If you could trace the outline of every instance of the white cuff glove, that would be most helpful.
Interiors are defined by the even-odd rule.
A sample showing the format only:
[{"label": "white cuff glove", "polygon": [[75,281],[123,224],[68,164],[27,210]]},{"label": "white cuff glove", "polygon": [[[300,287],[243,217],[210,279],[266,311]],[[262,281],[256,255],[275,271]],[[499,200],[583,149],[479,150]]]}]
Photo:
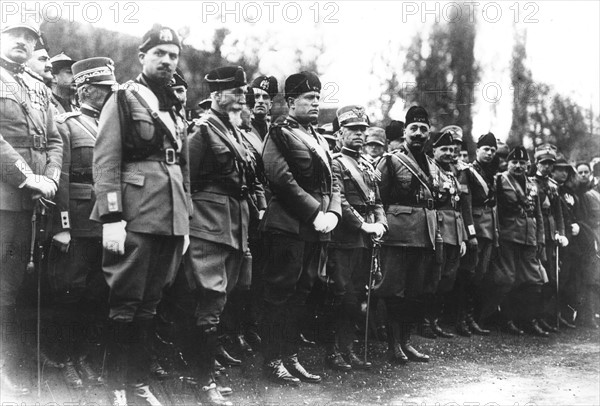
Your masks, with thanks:
[{"label": "white cuff glove", "polygon": [[564,248],[568,246],[569,242],[567,238],[568,237],[563,236],[559,236],[558,243],[559,241],[560,246]]},{"label": "white cuff glove", "polygon": [[571,226],[571,231],[573,236],[577,236],[579,234],[580,230],[580,226],[576,223],[572,223]]},{"label": "white cuff glove", "polygon": [[326,226],[325,214],[324,213],[319,211],[313,222],[314,229],[318,232],[323,232]]},{"label": "white cuff glove", "polygon": [[466,254],[467,250],[466,242],[462,241],[460,247],[460,257],[462,257]]},{"label": "white cuff glove", "polygon": [[71,236],[69,231],[61,231],[53,236],[52,242],[56,247],[60,249],[60,251],[65,253],[68,252],[69,246],[70,246]]},{"label": "white cuff glove", "polygon": [[29,189],[33,192],[33,199],[38,199],[39,197],[43,197],[47,199],[52,199],[57,191],[57,186],[55,182],[51,179],[45,176],[39,175],[29,175],[26,179],[23,186]]},{"label": "white cuff glove", "polygon": [[190,243],[190,239],[189,235],[184,235],[184,242],[183,246],[182,255],[185,255],[189,247]]},{"label": "white cuff glove", "polygon": [[334,230],[338,223],[338,218],[334,213],[328,212],[324,214],[326,225],[325,229],[324,229],[323,233],[328,233]]},{"label": "white cuff glove", "polygon": [[126,222],[122,220],[119,222],[109,223],[103,224],[103,245],[104,249],[110,252],[114,253],[118,255],[123,255],[125,251],[124,247],[125,243],[126,235]]}]

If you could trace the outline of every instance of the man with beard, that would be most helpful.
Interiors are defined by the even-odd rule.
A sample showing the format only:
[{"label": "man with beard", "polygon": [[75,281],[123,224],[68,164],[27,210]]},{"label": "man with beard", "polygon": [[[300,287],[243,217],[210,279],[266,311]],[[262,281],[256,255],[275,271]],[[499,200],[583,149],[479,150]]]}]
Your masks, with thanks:
[{"label": "man with beard", "polygon": [[73,79],[72,66],[76,61],[72,59],[64,53],[60,53],[51,58],[50,62],[52,66],[52,71],[55,81],[53,81],[51,87],[52,87],[53,103],[60,114],[77,110],[77,97],[76,86]]},{"label": "man with beard", "polygon": [[43,38],[42,34],[37,42],[31,59],[27,60],[27,65],[48,88],[50,88],[53,80],[52,71],[52,65],[50,62],[50,58],[48,54],[47,46]]},{"label": "man with beard", "polygon": [[493,294],[493,290],[487,294],[483,294],[483,283],[488,272],[493,247],[498,245],[498,233],[494,177],[496,173],[495,157],[497,145],[497,141],[493,133],[488,133],[479,137],[477,142],[476,159],[463,173],[465,177],[471,200],[472,223],[466,221],[467,231],[471,237],[474,233],[477,244],[470,244],[466,255],[461,262],[461,268],[464,285],[464,301],[459,303],[459,321],[456,332],[467,337],[471,334],[484,335],[489,335],[491,331],[480,328],[479,323],[482,311],[483,299],[488,298]]},{"label": "man with beard", "polygon": [[501,304],[502,314],[506,322],[506,329],[511,334],[522,335],[523,331],[515,326],[513,320],[523,322],[528,332],[538,337],[548,337],[548,333],[541,329],[537,321],[541,311],[540,305],[542,285],[548,281],[545,271],[541,265],[538,257],[544,248],[544,227],[537,186],[526,175],[529,158],[525,148],[518,146],[511,151],[507,158],[507,171],[496,176],[496,184],[498,207],[500,248],[499,249],[499,258],[494,277],[496,287],[504,296]]},{"label": "man with beard", "polygon": [[109,287],[110,325],[110,387],[113,404],[127,404],[128,397],[142,404],[160,404],[149,389],[147,378],[150,360],[148,350],[153,332],[153,319],[164,288],[173,278],[180,263],[189,230],[189,174],[187,164],[187,142],[180,103],[169,87],[179,59],[180,43],[176,33],[170,28],[156,25],[143,36],[138,56],[143,72],[133,81],[128,82],[108,99],[100,115],[98,134],[94,150],[93,171],[96,200],[90,219],[102,223],[103,253],[102,267]]},{"label": "man with beard", "polygon": [[102,384],[102,378],[92,368],[88,358],[91,351],[89,341],[93,338],[91,334],[106,319],[107,286],[102,274],[102,227],[89,219],[94,203],[92,169],[93,150],[98,132],[98,119],[106,98],[111,92],[111,86],[116,84],[113,61],[108,58],[90,58],[75,63],[72,67],[81,105],[81,110],[56,116],[56,121],[63,140],[64,148],[62,173],[57,196],[57,209],[54,217],[53,238],[49,256],[48,272],[54,311],[53,319],[63,333],[64,341],[60,343],[60,355],[64,364],[62,372],[68,385],[73,388],[83,388],[83,380],[92,384]]},{"label": "man with beard", "polygon": [[439,281],[439,270],[436,270],[434,246],[441,240],[438,229],[432,189],[432,167],[436,164],[424,153],[424,145],[428,141],[430,129],[428,115],[424,107],[414,106],[407,111],[405,122],[404,142],[398,149],[381,160],[377,168],[381,173],[380,193],[386,212],[389,230],[382,240],[381,261],[383,280],[376,286],[375,293],[385,301],[388,315],[388,351],[392,362],[403,364],[410,360],[418,362],[429,362],[429,356],[419,352],[410,343],[410,336],[415,324],[423,320],[425,314],[426,298],[435,292]]},{"label": "man with beard", "polygon": [[213,378],[214,362],[218,345],[217,328],[229,294],[242,280],[248,283],[251,270],[251,258],[248,245],[248,229],[251,218],[258,219],[258,211],[265,208],[264,196],[257,207],[251,197],[260,187],[254,176],[250,153],[246,147],[240,129],[242,108],[246,101],[246,75],[240,66],[229,66],[212,70],[204,77],[210,88],[212,101],[211,110],[201,116],[190,139],[190,154],[191,186],[194,211],[190,226],[190,249],[184,263],[186,280],[193,281],[191,288],[196,298],[195,317],[186,334],[184,349],[193,366],[197,369],[198,383],[202,388],[200,401],[218,405],[232,404],[224,400]]},{"label": "man with beard", "polygon": [[537,322],[543,330],[550,332],[557,332],[558,326],[549,325],[548,320],[555,321],[558,310],[558,306],[556,294],[556,247],[566,247],[569,242],[565,235],[565,227],[561,202],[558,190],[558,184],[550,177],[556,157],[556,147],[549,144],[539,146],[535,150],[534,156],[536,163],[536,173],[533,179],[537,185],[544,223],[545,237],[545,248],[541,255],[541,261],[546,271],[549,281],[542,288],[542,303],[543,315]]},{"label": "man with beard", "polygon": [[250,86],[252,88],[254,103],[252,110],[252,132],[258,136],[261,141],[264,140],[269,131],[270,121],[269,117],[273,102],[274,99],[278,92],[278,83],[276,78],[272,76],[267,76],[261,75],[254,79]]},{"label": "man with beard", "polygon": [[369,124],[363,107],[350,105],[340,108],[337,112],[340,129],[341,152],[334,157],[333,172],[340,185],[342,212],[342,219],[334,231],[329,247],[327,273],[333,281],[333,297],[328,326],[331,329],[326,357],[326,363],[335,370],[346,371],[353,369],[367,369],[371,367],[371,363],[358,357],[354,352],[353,346],[354,336],[354,325],[360,322],[360,305],[364,297],[364,286],[368,284],[373,244],[373,239],[380,239],[387,229],[387,222],[381,202],[377,185],[378,177],[375,170],[361,154],[365,131]]},{"label": "man with beard", "polygon": [[331,160],[326,141],[317,133],[312,124],[318,118],[321,83],[313,72],[301,72],[287,77],[285,84],[285,97],[289,110],[289,116],[280,124],[272,127],[265,141],[263,152],[265,171],[272,194],[267,210],[260,226],[264,233],[266,246],[270,247],[265,264],[265,293],[264,326],[267,333],[264,338],[265,346],[265,370],[275,382],[297,385],[299,381],[319,383],[322,377],[308,372],[298,360],[300,322],[306,311],[306,300],[320,271],[326,262],[326,244],[341,215],[339,186],[332,173]]},{"label": "man with beard", "polygon": [[26,394],[29,390],[21,385],[17,369],[18,359],[26,348],[17,333],[22,316],[17,308],[17,296],[27,269],[32,238],[32,215],[39,198],[52,199],[57,191],[62,160],[62,142],[54,121],[54,112],[47,93],[39,91],[43,84],[25,72],[25,63],[31,58],[35,44],[40,35],[38,27],[31,22],[4,23],[0,36],[1,49],[0,68],[0,120],[2,124],[0,139],[0,162],[5,169],[0,184],[0,244],[3,261],[0,272],[0,387],[4,396]]}]

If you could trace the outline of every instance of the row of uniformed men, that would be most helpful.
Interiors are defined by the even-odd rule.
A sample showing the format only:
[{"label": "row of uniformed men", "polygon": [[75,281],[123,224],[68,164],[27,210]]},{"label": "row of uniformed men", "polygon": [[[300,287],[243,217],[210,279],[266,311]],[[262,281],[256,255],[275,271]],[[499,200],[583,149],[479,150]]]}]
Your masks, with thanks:
[{"label": "row of uniformed men", "polygon": [[[338,109],[340,152],[332,157],[324,138],[313,127],[319,112],[320,79],[308,71],[289,76],[284,84],[289,117],[271,126],[267,117],[278,86],[273,77],[261,77],[253,82],[253,120],[245,124],[241,114],[247,101],[245,72],[239,67],[225,67],[210,72],[205,78],[211,91],[211,108],[188,129],[182,113],[183,76],[175,74],[181,45],[174,30],[156,26],[144,36],[140,49],[141,75],[113,92],[114,68],[108,58],[91,58],[72,65],[81,110],[57,117],[61,138],[57,137],[49,101],[20,67],[28,59],[39,32],[27,24],[3,27],[2,81],[8,90],[21,88],[25,91],[8,93],[1,101],[16,112],[9,118],[15,135],[2,131],[2,163],[18,167],[1,184],[15,200],[14,207],[2,206],[2,218],[12,221],[2,240],[29,243],[31,197],[56,200],[59,225],[55,229],[48,268],[60,324],[89,323],[91,314],[101,319],[102,288],[100,267],[109,290],[111,396],[116,404],[126,404],[128,397],[158,405],[147,381],[154,316],[165,286],[169,286],[164,302],[176,309],[184,330],[176,337],[194,372],[191,381],[203,402],[229,404],[222,395],[232,391],[215,383],[213,373],[218,345],[217,331],[227,298],[234,291],[249,291],[252,277],[263,284],[259,298],[264,300],[262,319],[265,367],[271,378],[280,383],[320,382],[321,377],[307,371],[298,360],[300,326],[309,294],[319,273],[326,272],[334,282],[327,364],[337,369],[368,368],[370,363],[353,353],[353,333],[371,267],[373,244],[381,245],[381,275],[372,289],[387,305],[391,357],[398,362],[429,360],[409,343],[413,326],[427,318],[434,333],[443,334],[437,323],[445,295],[453,288],[461,256],[468,252],[475,257],[471,273],[484,276],[498,234],[495,189],[501,191],[500,239],[507,243],[499,259],[510,291],[516,284],[541,285],[545,279],[534,248],[544,240],[541,201],[522,171],[527,152],[517,147],[508,157],[508,171],[494,181],[495,136],[487,134],[478,141],[478,159],[471,167],[453,167],[454,141],[449,130],[432,136],[433,158],[424,153],[430,130],[427,111],[415,106],[407,112],[404,144],[374,166],[361,155],[368,119],[359,105]],[[64,354],[71,381],[101,381],[86,361],[82,336],[74,338]],[[13,254],[10,274],[3,271],[3,309],[14,307],[14,294],[24,271],[24,261]],[[467,320],[473,330],[486,335],[469,312]],[[538,332],[537,313],[528,319],[532,331]],[[555,239],[565,245],[560,229]],[[17,391],[4,372],[1,377]]]}]

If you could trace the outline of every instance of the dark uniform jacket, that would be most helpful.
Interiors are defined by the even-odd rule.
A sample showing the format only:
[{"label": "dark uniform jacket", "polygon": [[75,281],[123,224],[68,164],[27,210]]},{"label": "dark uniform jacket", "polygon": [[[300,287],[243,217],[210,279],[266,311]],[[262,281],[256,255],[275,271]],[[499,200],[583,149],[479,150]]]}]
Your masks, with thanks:
[{"label": "dark uniform jacket", "polygon": [[[378,174],[368,161],[358,152],[343,148],[340,153],[334,155],[333,166],[333,172],[340,186],[341,197],[342,219],[333,232],[330,247],[343,248],[369,248],[373,245],[370,236],[360,229],[363,223],[381,223],[387,228],[387,220],[379,194],[378,185]],[[354,175],[358,175],[362,178],[357,181]]]},{"label": "dark uniform jacket", "polygon": [[255,178],[251,154],[244,144],[241,131],[230,124],[227,118],[218,115],[214,110],[210,110],[197,120],[195,130],[189,138],[190,158],[190,172],[194,213],[190,226],[190,236],[226,245],[236,249],[245,251],[248,247],[248,226],[251,215],[258,216],[258,211],[266,207],[262,187]]},{"label": "dark uniform jacket", "polygon": [[[463,174],[466,178],[468,185],[471,198],[471,209],[476,238],[484,238],[492,241],[497,244],[499,236],[496,203],[496,187],[493,176],[487,174],[481,164],[475,160]],[[471,225],[467,223],[467,228]]]},{"label": "dark uniform jacket", "polygon": [[540,245],[545,243],[544,234],[544,227],[537,186],[535,183],[525,176],[520,179],[514,177],[507,172],[504,172],[496,176],[499,222],[500,241],[501,240],[532,246]]},{"label": "dark uniform jacket", "polygon": [[330,234],[317,233],[312,223],[319,211],[335,213],[341,219],[341,200],[338,182],[334,179],[331,167],[332,162],[325,139],[317,133],[311,125],[304,129],[293,117],[289,116],[282,124],[272,126],[263,147],[263,158],[265,173],[272,195],[260,226],[262,231],[289,233],[307,241],[330,240]]},{"label": "dark uniform jacket", "polygon": [[542,176],[539,172],[531,179],[534,180],[537,186],[541,205],[541,209],[544,221],[545,237],[546,242],[554,241],[555,234],[558,232],[560,235],[565,236],[565,227],[558,189],[558,184],[551,178],[547,176]]},{"label": "dark uniform jacket", "polygon": [[15,211],[31,210],[33,206],[30,191],[22,187],[26,178],[27,173],[42,175],[59,182],[62,159],[62,142],[54,121],[54,110],[51,106],[49,93],[43,82],[39,81],[26,72],[20,73],[21,84],[15,78],[15,74],[0,66],[0,162],[2,166],[2,176],[0,182],[0,210]]},{"label": "dark uniform jacket", "polygon": [[92,167],[93,163],[93,153],[98,131],[98,112],[84,106],[81,111],[65,113],[56,117],[56,122],[64,144],[63,163],[59,188],[56,201],[57,205],[54,232],[69,231],[72,237],[102,237],[102,228],[100,224],[89,219],[95,202]]},{"label": "dark uniform jacket", "polygon": [[452,245],[459,245],[468,239],[462,214],[463,209],[463,205],[466,201],[461,195],[461,189],[458,180],[451,170],[445,170],[434,161],[435,165],[431,166],[432,172],[432,184],[438,221],[438,227],[444,243]]},{"label": "dark uniform jacket", "polygon": [[[100,115],[98,135],[94,152],[94,163],[93,170],[96,199],[91,218],[99,222],[127,221],[127,230],[142,233],[165,235],[187,235],[189,231],[189,216],[191,212],[191,205],[189,201],[189,187],[188,150],[184,124],[174,107],[169,111],[159,111],[159,101],[147,86],[144,78],[140,75],[135,82],[127,82],[121,91],[130,115],[121,122],[118,101],[121,97],[115,92],[109,97]],[[135,90],[161,119],[167,128],[168,135],[133,93]],[[172,138],[177,139],[179,144],[176,158]],[[139,155],[142,149],[147,156]]]},{"label": "dark uniform jacket", "polygon": [[408,148],[404,143],[399,150],[387,155],[379,162],[378,169],[381,174],[380,193],[386,212],[389,230],[383,238],[382,244],[395,246],[418,247],[434,247],[437,230],[437,222],[432,191],[431,167],[435,164],[429,157],[425,157],[428,169],[428,174],[423,171]]}]

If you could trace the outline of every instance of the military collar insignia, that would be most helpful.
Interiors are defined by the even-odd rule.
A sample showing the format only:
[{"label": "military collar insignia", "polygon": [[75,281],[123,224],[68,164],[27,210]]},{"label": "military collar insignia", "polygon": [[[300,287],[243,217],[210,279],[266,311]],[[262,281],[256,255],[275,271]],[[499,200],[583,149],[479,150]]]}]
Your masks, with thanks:
[{"label": "military collar insignia", "polygon": [[20,64],[10,61],[7,60],[3,58],[0,58],[0,66],[11,72],[15,74],[20,74],[25,72],[25,66],[24,64]]}]

